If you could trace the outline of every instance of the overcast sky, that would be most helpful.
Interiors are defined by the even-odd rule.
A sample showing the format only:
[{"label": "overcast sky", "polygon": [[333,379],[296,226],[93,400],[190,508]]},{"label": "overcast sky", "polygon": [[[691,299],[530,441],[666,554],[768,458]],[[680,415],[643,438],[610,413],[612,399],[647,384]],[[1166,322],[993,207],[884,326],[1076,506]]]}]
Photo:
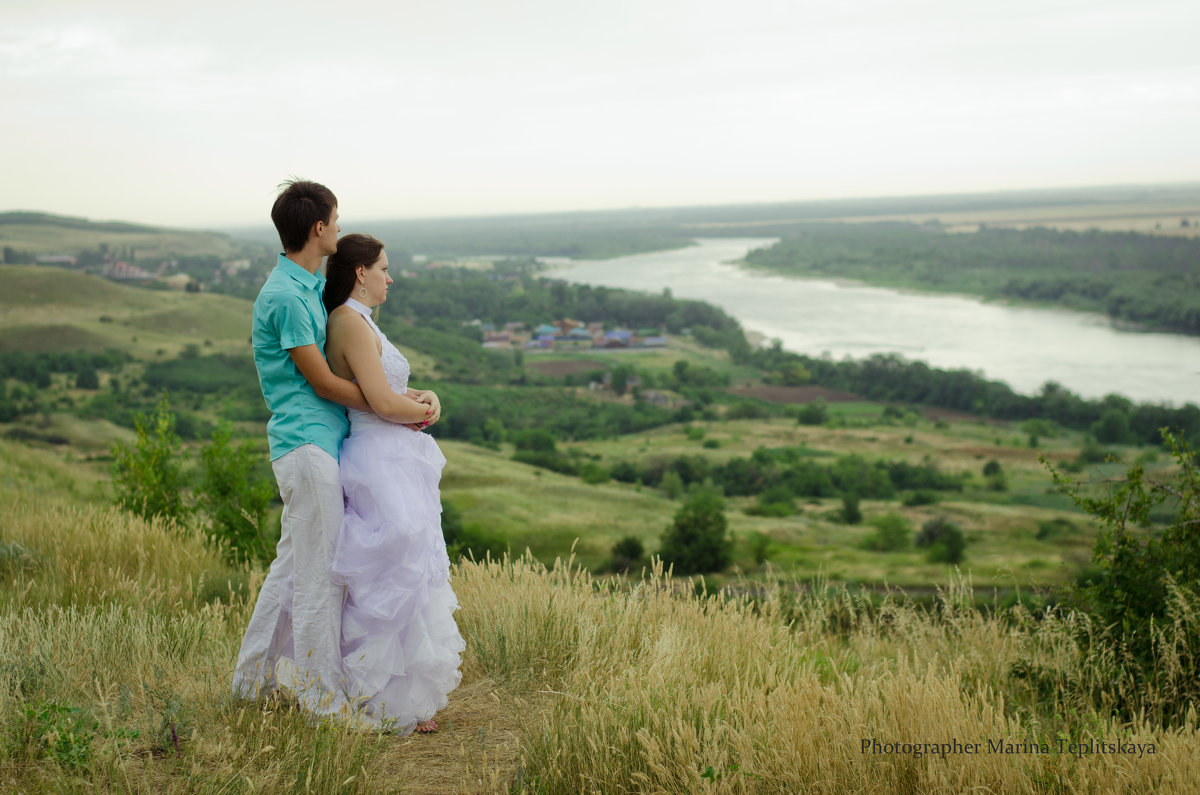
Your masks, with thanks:
[{"label": "overcast sky", "polygon": [[276,184],[293,173],[326,183],[338,194],[342,216],[366,219],[963,192],[1084,185],[1200,180],[1200,10],[1196,0],[1045,0],[900,2],[611,0],[584,3],[558,0],[292,2],[258,10],[252,2],[4,0],[0,17],[0,207],[183,226],[266,223]]}]

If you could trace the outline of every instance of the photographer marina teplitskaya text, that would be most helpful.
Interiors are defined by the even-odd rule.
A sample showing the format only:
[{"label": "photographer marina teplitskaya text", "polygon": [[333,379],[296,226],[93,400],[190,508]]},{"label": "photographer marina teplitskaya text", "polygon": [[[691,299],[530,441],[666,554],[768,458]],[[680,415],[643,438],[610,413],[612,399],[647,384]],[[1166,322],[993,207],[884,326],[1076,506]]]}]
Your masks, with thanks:
[{"label": "photographer marina teplitskaya text", "polygon": [[926,756],[939,756],[996,754],[1011,755],[1034,754],[1058,754],[1073,755],[1080,758],[1096,754],[1116,754],[1142,757],[1148,754],[1157,754],[1155,743],[1142,743],[1122,738],[1107,740],[1094,738],[1084,741],[1069,741],[1064,738],[1057,738],[1049,742],[991,739],[981,742],[965,742],[955,739],[945,742],[882,742],[874,738],[862,738],[860,742],[860,753],[875,755],[904,755],[919,758]]}]

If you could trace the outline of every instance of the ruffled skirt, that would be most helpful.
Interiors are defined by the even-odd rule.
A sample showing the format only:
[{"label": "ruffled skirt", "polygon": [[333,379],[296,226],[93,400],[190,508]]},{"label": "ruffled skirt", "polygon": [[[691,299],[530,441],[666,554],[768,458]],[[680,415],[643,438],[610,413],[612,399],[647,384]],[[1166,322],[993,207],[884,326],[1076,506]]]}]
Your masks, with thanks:
[{"label": "ruffled skirt", "polygon": [[459,606],[449,580],[449,561],[441,528],[439,482],[445,459],[432,436],[400,426],[376,424],[354,428],[342,445],[339,461],[346,513],[334,552],[333,578],[347,587],[342,616],[341,645],[347,698],[361,710],[360,715],[374,724],[406,734],[447,704],[447,696],[460,682],[459,666],[465,645],[452,616]]}]

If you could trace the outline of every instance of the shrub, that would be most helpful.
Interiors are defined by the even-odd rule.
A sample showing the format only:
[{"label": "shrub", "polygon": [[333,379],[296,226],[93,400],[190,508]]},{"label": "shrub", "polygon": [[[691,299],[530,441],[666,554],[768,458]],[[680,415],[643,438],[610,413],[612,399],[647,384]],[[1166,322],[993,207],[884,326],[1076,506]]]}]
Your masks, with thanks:
[{"label": "shrub", "polygon": [[842,495],[842,506],[838,514],[839,520],[846,524],[855,525],[862,521],[863,517],[860,508],[860,500],[857,494],[852,492],[848,492]]},{"label": "shrub", "polygon": [[499,532],[487,530],[475,523],[464,525],[461,513],[453,504],[442,500],[442,512],[441,523],[448,554],[451,559],[470,558],[481,560],[486,558],[499,559],[508,551],[508,540]]},{"label": "shrub", "polygon": [[[1073,595],[1073,600],[1108,624],[1117,625],[1138,661],[1152,665],[1154,656],[1152,622],[1166,620],[1171,584],[1195,591],[1200,585],[1200,471],[1186,443],[1164,428],[1161,433],[1179,467],[1169,483],[1147,477],[1142,464],[1134,464],[1126,473],[1124,479],[1112,484],[1106,496],[1094,498],[1082,496],[1077,484],[1063,476],[1043,459],[1057,486],[1083,510],[1100,520],[1103,526],[1094,549],[1094,559],[1100,570],[1096,582]],[[1153,527],[1160,505],[1171,509],[1160,533],[1147,534],[1133,530],[1139,527]]]},{"label": "shrub", "polygon": [[580,467],[579,474],[581,478],[585,483],[592,484],[599,484],[606,483],[611,479],[609,471],[603,467],[592,462],[587,462]]},{"label": "shrub", "polygon": [[986,477],[990,477],[1002,474],[1002,468],[1000,463],[997,460],[993,459],[987,462],[983,467],[982,474]]},{"label": "shrub", "polygon": [[907,549],[910,545],[910,538],[912,531],[912,524],[900,514],[893,512],[888,513],[874,518],[869,522],[875,529],[874,533],[865,539],[863,545],[865,549],[882,552],[899,551]]},{"label": "shrub", "polygon": [[748,550],[752,556],[756,565],[762,565],[769,557],[768,552],[771,539],[766,533],[755,531],[748,534],[746,538],[746,542]]},{"label": "shrub", "polygon": [[639,473],[636,465],[631,462],[622,460],[617,462],[612,465],[609,471],[610,477],[621,482],[629,483],[633,483],[637,481],[639,477]]},{"label": "shrub", "polygon": [[777,485],[769,488],[760,495],[758,504],[745,511],[752,515],[779,517],[791,516],[796,513],[795,498],[793,493],[787,486]]},{"label": "shrub", "polygon": [[926,549],[927,559],[931,562],[959,563],[964,559],[965,537],[960,527],[942,517],[935,517],[924,524],[915,541],[917,547]]},{"label": "shrub", "polygon": [[1039,540],[1046,540],[1074,530],[1075,526],[1071,521],[1061,518],[1057,518],[1050,520],[1044,520],[1039,522],[1035,537]]},{"label": "shrub", "polygon": [[246,558],[265,562],[273,559],[276,539],[267,536],[264,531],[269,504],[276,494],[274,482],[256,467],[260,457],[250,444],[232,445],[232,427],[224,423],[213,435],[211,443],[201,450],[201,480],[197,492],[199,505],[210,520],[209,537],[227,544],[227,553],[236,558]]},{"label": "shrub", "polygon": [[684,493],[684,484],[681,476],[675,469],[665,471],[659,483],[659,487],[665,497],[672,500],[677,499]]},{"label": "shrub", "polygon": [[1077,459],[1078,464],[1086,464],[1099,463],[1103,462],[1113,455],[1111,452],[1104,449],[1092,441],[1087,441],[1081,449]]},{"label": "shrub", "polygon": [[517,450],[523,450],[543,452],[554,452],[556,448],[556,440],[554,434],[545,428],[536,428],[519,432],[513,438],[514,443]]},{"label": "shrub", "polygon": [[939,500],[936,492],[930,489],[919,489],[907,492],[902,497],[901,503],[907,507],[915,507],[934,504]]},{"label": "shrub", "polygon": [[660,555],[665,563],[673,566],[675,574],[688,574],[718,571],[728,566],[731,561],[732,542],[728,536],[723,497],[713,491],[697,490],[689,498],[676,514],[673,522],[664,532],[661,540]]},{"label": "shrub", "polygon": [[818,400],[801,406],[797,411],[797,423],[805,425],[822,425],[828,420],[828,411],[826,403],[822,400]]},{"label": "shrub", "polygon": [[99,378],[97,372],[94,368],[85,368],[76,373],[75,386],[78,389],[83,389],[94,390],[99,388]]},{"label": "shrub", "polygon": [[158,516],[181,521],[191,512],[184,499],[185,478],[183,474],[182,441],[175,431],[175,417],[170,411],[168,396],[164,393],[155,408],[154,413],[148,416],[139,412],[134,415],[135,440],[131,445],[116,441],[111,448],[114,459],[112,472],[116,503],[121,507],[147,519]]},{"label": "shrub", "polygon": [[616,542],[612,548],[611,569],[616,572],[624,573],[641,561],[644,555],[644,546],[640,539],[634,536],[626,536]]}]

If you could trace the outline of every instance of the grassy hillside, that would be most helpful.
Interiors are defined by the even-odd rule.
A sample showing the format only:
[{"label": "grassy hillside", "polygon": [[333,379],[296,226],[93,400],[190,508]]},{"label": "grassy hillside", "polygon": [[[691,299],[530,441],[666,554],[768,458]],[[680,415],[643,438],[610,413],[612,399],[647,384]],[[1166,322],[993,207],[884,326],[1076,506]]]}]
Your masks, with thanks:
[{"label": "grassy hillside", "polygon": [[249,350],[250,302],[228,296],[142,289],[121,284],[93,275],[71,272],[49,266],[0,266],[0,278],[7,287],[0,296],[0,351],[28,350],[34,352],[77,350],[101,351],[112,347],[145,359],[177,355],[188,344],[204,345],[223,352]]},{"label": "grassy hillside", "polygon": [[[1194,716],[1170,726],[1146,716],[1123,722],[1090,705],[1092,688],[1120,688],[1076,646],[1074,620],[1049,614],[1036,621],[1021,607],[986,615],[970,607],[969,583],[951,579],[934,612],[890,599],[878,608],[837,589],[804,593],[785,580],[765,583],[758,597],[697,597],[654,572],[627,586],[601,583],[561,562],[551,570],[530,559],[456,565],[451,575],[462,609],[455,618],[467,642],[461,684],[440,716],[439,734],[404,738],[358,733],[307,720],[289,701],[235,702],[228,690],[232,665],[263,571],[229,566],[192,531],[140,519],[72,498],[77,469],[60,454],[36,453],[0,440],[0,502],[8,519],[0,532],[0,786],[9,791],[249,792],[254,791],[379,792],[573,792],[602,788],[609,792],[1074,791],[1187,792],[1200,772],[1200,737]],[[1017,673],[1045,669],[1058,673],[1058,684],[1045,688]],[[1083,751],[1096,739],[1122,751]],[[973,754],[955,744],[980,744]]]}]

